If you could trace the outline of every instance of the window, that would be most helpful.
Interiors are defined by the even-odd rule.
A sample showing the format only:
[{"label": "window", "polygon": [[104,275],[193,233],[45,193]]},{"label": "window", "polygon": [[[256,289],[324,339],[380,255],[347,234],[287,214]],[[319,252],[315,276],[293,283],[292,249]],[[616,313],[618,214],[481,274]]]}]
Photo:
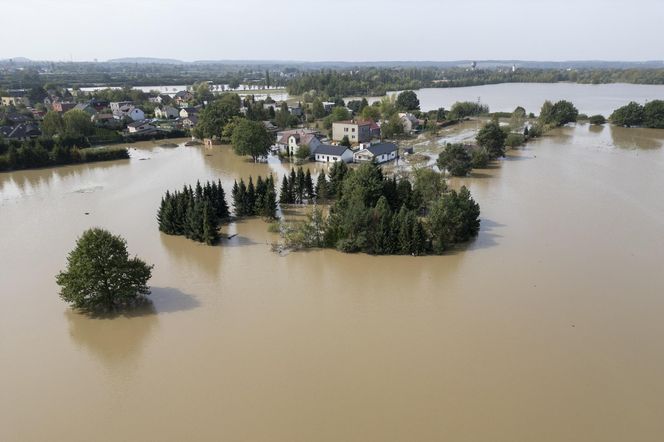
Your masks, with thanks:
[{"label": "window", "polygon": [[348,132],[348,128],[346,126],[344,129],[344,132]]},{"label": "window", "polygon": [[353,126],[352,131],[353,132],[357,131],[356,130]]}]

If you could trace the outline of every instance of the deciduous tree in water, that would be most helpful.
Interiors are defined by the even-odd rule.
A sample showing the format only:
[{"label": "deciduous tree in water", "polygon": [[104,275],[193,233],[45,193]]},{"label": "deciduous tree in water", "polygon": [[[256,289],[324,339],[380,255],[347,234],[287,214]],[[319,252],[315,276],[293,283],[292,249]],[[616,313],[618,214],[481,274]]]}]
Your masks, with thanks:
[{"label": "deciduous tree in water", "polygon": [[94,228],[84,232],[78,240],[74,249],[67,257],[67,269],[56,276],[56,283],[61,286],[60,297],[75,308],[90,312],[107,312],[130,307],[150,293],[147,283],[151,276],[152,267],[136,257],[129,258],[125,239],[99,228]]}]

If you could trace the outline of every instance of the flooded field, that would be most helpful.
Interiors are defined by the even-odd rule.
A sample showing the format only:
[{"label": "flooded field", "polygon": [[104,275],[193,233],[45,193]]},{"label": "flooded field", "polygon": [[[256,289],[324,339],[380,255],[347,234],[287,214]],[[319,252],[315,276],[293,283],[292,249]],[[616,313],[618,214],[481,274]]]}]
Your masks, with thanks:
[{"label": "flooded field", "polygon": [[[664,99],[664,85],[625,84],[621,83],[592,85],[588,84],[564,83],[504,83],[500,84],[453,88],[424,88],[416,91],[423,111],[433,110],[443,107],[449,110],[455,102],[462,101],[480,102],[489,106],[491,112],[512,112],[516,106],[523,106],[528,113],[538,114],[544,101],[549,100],[553,101],[566,100],[573,102],[580,111],[588,115],[601,114],[607,117],[617,108],[633,101],[643,104],[648,101],[659,99]],[[380,100],[380,97],[368,97],[370,103]]]},{"label": "flooded field", "polygon": [[[479,441],[660,441],[664,432],[664,320],[664,173],[664,131],[580,126],[558,129],[486,169],[450,183],[469,186],[482,211],[481,235],[465,247],[443,256],[417,258],[346,255],[331,250],[294,253],[281,257],[269,250],[274,237],[261,219],[246,220],[224,227],[224,234],[239,234],[214,248],[158,233],[155,216],[162,193],[194,181],[220,178],[229,194],[233,179],[272,172],[280,177],[288,168],[280,163],[254,164],[234,155],[228,147],[161,148],[145,142],[131,150],[131,160],[0,174],[0,441],[230,440],[235,441]],[[84,229],[99,225],[127,238],[130,252],[155,265],[152,281],[154,307],[115,319],[91,319],[73,312],[58,298],[54,275],[65,266],[65,256]],[[445,136],[466,137],[463,127]],[[312,165],[314,174],[325,166]]]}]

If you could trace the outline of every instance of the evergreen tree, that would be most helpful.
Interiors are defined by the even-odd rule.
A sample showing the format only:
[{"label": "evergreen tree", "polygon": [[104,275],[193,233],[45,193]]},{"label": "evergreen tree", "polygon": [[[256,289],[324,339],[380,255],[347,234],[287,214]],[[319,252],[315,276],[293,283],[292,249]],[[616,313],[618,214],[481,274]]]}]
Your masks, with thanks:
[{"label": "evergreen tree", "polygon": [[240,212],[242,205],[242,198],[240,195],[240,187],[237,183],[237,179],[233,183],[233,188],[231,191],[231,196],[233,199],[233,207],[235,210],[235,216],[241,216]]},{"label": "evergreen tree", "polygon": [[308,168],[307,170],[304,177],[304,188],[307,199],[310,201],[314,198],[315,195],[313,182],[310,171]]},{"label": "evergreen tree", "polygon": [[255,210],[256,198],[255,187],[251,176],[250,175],[247,187],[245,202],[245,213],[247,216],[251,216],[255,215]]},{"label": "evergreen tree", "polygon": [[255,196],[254,207],[254,213],[258,215],[262,215],[263,213],[265,198],[264,198],[267,191],[267,185],[264,181],[262,177],[259,175],[256,182]]},{"label": "evergreen tree", "polygon": [[262,211],[261,215],[267,218],[274,219],[277,217],[276,213],[277,209],[276,194],[274,188],[268,188],[266,192],[263,197]]},{"label": "evergreen tree", "polygon": [[289,183],[288,176],[284,174],[282,181],[279,200],[280,204],[284,205],[288,204],[292,204],[291,188]]},{"label": "evergreen tree", "polygon": [[349,170],[345,162],[340,161],[333,164],[330,169],[329,175],[328,198],[338,198],[341,196],[342,188],[342,184]]},{"label": "evergreen tree", "polygon": [[385,196],[381,196],[376,205],[372,211],[369,223],[367,247],[367,252],[373,254],[385,254],[390,253],[390,235],[392,217],[389,205]]},{"label": "evergreen tree", "polygon": [[322,201],[328,199],[328,183],[326,178],[326,174],[323,172],[319,172],[315,189],[315,193],[317,200]]},{"label": "evergreen tree", "polygon": [[291,196],[291,204],[293,204],[297,203],[296,198],[297,188],[296,190],[297,184],[297,178],[294,167],[293,169],[292,167],[291,170],[289,180],[289,187],[290,191],[289,192]]},{"label": "evergreen tree", "polygon": [[247,196],[246,198],[247,189],[246,186],[242,178],[241,177],[238,189],[238,197],[237,201],[235,205],[235,215],[238,217],[247,216],[246,205]]},{"label": "evergreen tree", "polygon": [[413,238],[412,236],[414,228],[414,225],[416,221],[416,217],[413,211],[408,211],[402,221],[401,227],[399,233],[399,246],[402,254],[412,254],[414,249]]},{"label": "evergreen tree", "polygon": [[427,244],[427,235],[423,225],[421,221],[417,220],[413,227],[412,238],[412,242],[413,246],[412,251],[415,255],[420,256],[426,254],[428,249]]},{"label": "evergreen tree", "polygon": [[219,239],[218,226],[216,221],[217,215],[213,209],[209,201],[206,200],[203,204],[202,211],[202,222],[201,241],[209,245],[215,244]]},{"label": "evergreen tree", "polygon": [[217,218],[221,220],[229,218],[229,208],[226,200],[225,193],[220,180],[216,183],[215,207]]},{"label": "evergreen tree", "polygon": [[306,189],[305,186],[305,176],[302,167],[299,167],[297,171],[296,178],[295,194],[296,204],[303,204]]}]

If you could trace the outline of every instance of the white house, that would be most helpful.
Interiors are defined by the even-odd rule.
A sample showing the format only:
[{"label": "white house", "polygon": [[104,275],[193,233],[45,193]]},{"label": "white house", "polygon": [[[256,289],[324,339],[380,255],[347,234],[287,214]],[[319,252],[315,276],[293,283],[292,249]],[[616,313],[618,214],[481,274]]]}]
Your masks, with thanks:
[{"label": "white house", "polygon": [[156,130],[155,126],[151,125],[149,121],[145,120],[146,121],[138,121],[128,124],[127,128],[129,133],[134,133],[132,134],[148,132]]},{"label": "white house", "polygon": [[129,101],[122,101],[120,102],[110,102],[109,106],[110,106],[111,111],[114,111],[122,109],[121,108],[133,105],[133,102]]},{"label": "white house", "polygon": [[194,107],[184,107],[186,108],[181,108],[179,112],[179,117],[185,119],[183,118],[188,118],[197,115],[199,111],[199,109]]},{"label": "white house", "polygon": [[298,129],[294,130],[282,131],[277,133],[277,140],[276,144],[282,154],[289,155],[296,155],[301,147],[306,147],[309,149],[310,155],[314,155],[318,147],[322,144],[319,133],[316,131],[308,129]]},{"label": "white house", "polygon": [[397,156],[398,148],[394,143],[375,143],[377,144],[372,144],[358,151],[353,154],[353,160],[358,163],[365,162],[374,162],[378,164],[394,160]]},{"label": "white house", "polygon": [[122,119],[127,118],[131,119],[133,121],[140,121],[145,119],[145,113],[140,109],[132,105],[125,105],[113,111],[113,116],[118,119]]},{"label": "white house", "polygon": [[178,118],[179,114],[179,110],[171,106],[159,106],[155,108],[155,117],[162,119],[173,119]]},{"label": "white house", "polygon": [[349,163],[353,161],[353,152],[348,148],[344,146],[337,146],[325,144],[321,144],[317,149],[314,157],[316,162],[337,162],[342,161]]}]

